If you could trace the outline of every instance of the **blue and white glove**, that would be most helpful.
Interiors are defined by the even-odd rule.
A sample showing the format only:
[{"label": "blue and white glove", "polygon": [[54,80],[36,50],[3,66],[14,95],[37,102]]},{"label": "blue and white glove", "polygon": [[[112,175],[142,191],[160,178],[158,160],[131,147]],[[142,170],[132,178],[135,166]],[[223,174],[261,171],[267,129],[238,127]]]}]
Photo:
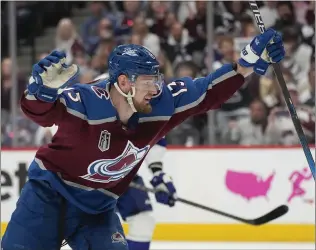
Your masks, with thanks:
[{"label": "blue and white glove", "polygon": [[28,90],[29,94],[34,95],[40,100],[47,102],[55,102],[64,89],[76,78],[79,72],[79,69],[77,65],[73,64],[69,66],[65,64],[66,56],[64,52],[54,51],[49,55],[37,63],[38,64],[33,65],[32,74],[29,80]]},{"label": "blue and white glove", "polygon": [[171,178],[163,172],[162,171],[158,171],[154,173],[154,177],[153,178],[150,182],[154,188],[158,190],[162,190],[155,193],[155,195],[157,202],[162,203],[168,205],[172,208],[175,204],[176,198],[177,198],[176,194],[176,190]]},{"label": "blue and white glove", "polygon": [[238,61],[239,64],[244,67],[253,67],[254,72],[260,75],[264,75],[266,72],[270,64],[280,62],[284,58],[285,54],[282,38],[281,34],[270,28],[263,33],[257,36],[242,50],[240,55],[241,57]]}]

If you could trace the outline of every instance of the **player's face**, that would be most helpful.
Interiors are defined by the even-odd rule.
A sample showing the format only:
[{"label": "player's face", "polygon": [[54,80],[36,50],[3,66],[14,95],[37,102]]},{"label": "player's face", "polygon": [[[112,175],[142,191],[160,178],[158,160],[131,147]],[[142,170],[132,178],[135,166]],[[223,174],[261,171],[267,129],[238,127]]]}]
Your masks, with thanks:
[{"label": "player's face", "polygon": [[136,89],[135,95],[133,99],[136,110],[141,113],[145,113],[147,114],[151,112],[152,111],[152,107],[150,104],[151,99],[156,95],[159,93],[161,86],[159,82],[160,80],[157,79],[157,76],[143,75],[141,75],[137,77],[135,84],[135,91]]}]

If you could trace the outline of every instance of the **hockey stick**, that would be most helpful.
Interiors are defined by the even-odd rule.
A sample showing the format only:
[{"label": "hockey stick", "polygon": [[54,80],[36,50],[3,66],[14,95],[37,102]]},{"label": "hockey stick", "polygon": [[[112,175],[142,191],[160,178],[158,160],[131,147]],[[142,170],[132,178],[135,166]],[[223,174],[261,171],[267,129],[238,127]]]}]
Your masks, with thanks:
[{"label": "hockey stick", "polygon": [[[296,110],[294,106],[285,82],[280,66],[281,65],[277,63],[273,63],[275,64],[272,64],[274,72],[280,86],[286,103],[293,122],[295,128],[301,144],[307,161],[315,181],[315,163],[309,147],[299,119],[297,115]],[[265,26],[264,24],[256,1],[249,1],[250,7],[252,11],[257,25],[262,34],[265,30]]]},{"label": "hockey stick", "polygon": [[[269,222],[280,217],[288,212],[288,206],[284,205],[281,205],[264,215],[260,217],[253,219],[245,219],[231,214],[214,209],[182,198],[177,197],[176,201],[179,202],[195,207],[211,212],[217,214],[236,220],[250,225],[258,226]],[[155,189],[146,187],[142,185],[131,182],[129,186],[133,188],[147,192],[155,193],[159,191]]]}]

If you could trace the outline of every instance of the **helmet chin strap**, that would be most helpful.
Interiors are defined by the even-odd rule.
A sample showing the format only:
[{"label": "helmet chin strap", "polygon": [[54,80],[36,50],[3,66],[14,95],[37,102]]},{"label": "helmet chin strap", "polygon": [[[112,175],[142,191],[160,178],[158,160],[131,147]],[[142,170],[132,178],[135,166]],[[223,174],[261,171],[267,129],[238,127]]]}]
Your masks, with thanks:
[{"label": "helmet chin strap", "polygon": [[118,92],[122,95],[127,98],[127,101],[131,108],[133,112],[137,112],[137,111],[134,105],[133,100],[134,95],[135,97],[135,93],[136,91],[135,86],[132,86],[132,91],[130,91],[126,94],[122,91],[118,85],[117,81],[116,83],[115,81],[114,85]]}]

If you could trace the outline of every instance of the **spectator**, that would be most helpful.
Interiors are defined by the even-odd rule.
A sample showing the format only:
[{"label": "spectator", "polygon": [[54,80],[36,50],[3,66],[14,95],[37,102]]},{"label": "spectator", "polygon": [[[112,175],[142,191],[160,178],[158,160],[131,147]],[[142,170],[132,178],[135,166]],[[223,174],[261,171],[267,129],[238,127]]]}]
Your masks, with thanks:
[{"label": "spectator", "polygon": [[[268,76],[264,76],[260,78],[260,97],[265,103],[268,107],[270,109],[281,105],[281,103],[279,91],[279,85],[277,80],[274,74]],[[294,78],[292,73],[287,69],[282,68],[282,71],[285,82],[290,84],[293,85],[297,86],[297,84]]]},{"label": "spectator", "polygon": [[278,13],[276,6],[277,6],[277,1],[264,1],[264,7],[263,5],[260,9],[260,13],[262,17],[262,19],[267,29],[275,25],[277,19],[279,18]]},{"label": "spectator", "polygon": [[28,120],[21,112],[19,112],[17,117],[13,118],[11,116],[11,119],[15,119],[16,120],[17,128],[16,135],[12,130],[12,122],[9,123],[7,127],[7,131],[6,132],[10,139],[11,143],[13,139],[15,136],[17,141],[17,146],[22,147],[29,147],[33,145],[34,145],[34,136],[33,136],[38,127],[38,125],[33,122]]},{"label": "spectator", "polygon": [[159,63],[159,69],[160,71],[164,76],[166,82],[170,82],[171,79],[175,77],[173,69],[171,62],[168,59],[165,52],[162,50],[161,50],[157,58],[157,59]]},{"label": "spectator", "polygon": [[294,8],[296,19],[298,23],[305,25],[307,21],[306,18],[306,14],[309,8],[310,4],[308,1],[293,1],[292,4]]},{"label": "spectator", "polygon": [[[172,16],[172,11],[168,11],[167,5],[166,2],[162,1],[150,1],[148,10],[146,14],[146,24],[150,27],[150,31],[155,34],[164,42],[168,37],[171,25],[174,23],[174,19],[177,17],[173,14]],[[168,15],[171,14],[170,16]]]},{"label": "spectator", "polygon": [[[191,10],[190,9],[189,15],[185,22],[183,26],[188,30],[189,34],[190,37],[196,40],[200,40],[204,41],[204,47],[206,44],[206,10],[207,6],[206,5],[206,1],[197,1],[195,2],[196,8],[196,13],[195,13]],[[188,8],[191,8],[189,4],[189,3],[186,2]]]},{"label": "spectator", "polygon": [[70,18],[64,18],[59,21],[59,22],[57,26],[55,44],[57,50],[64,51],[66,54],[66,63],[70,65],[73,61],[74,57],[77,53],[81,53],[84,52],[84,47],[80,39]]},{"label": "spectator", "polygon": [[[12,66],[12,62],[10,58],[5,58],[2,60],[1,69],[1,109],[3,109],[9,112],[11,111],[11,94],[12,86],[16,84],[17,90],[17,100],[18,98],[18,101],[22,94],[25,89],[27,81],[26,82],[26,77],[22,77],[24,76],[18,71],[18,76],[17,83],[12,83],[11,78]],[[14,66],[17,67],[17,65]]]},{"label": "spectator", "polygon": [[91,53],[94,55],[100,44],[100,43],[115,39],[114,36],[114,29],[111,20],[107,18],[102,18],[98,24],[98,33],[97,31],[98,36],[96,41],[94,45],[92,46],[91,47]]},{"label": "spectator", "polygon": [[235,51],[234,48],[234,40],[232,37],[228,36],[223,36],[219,41],[218,46],[218,50],[221,56],[221,59],[213,63],[213,69],[216,70],[225,64],[234,62],[236,57]]},{"label": "spectator", "polygon": [[127,0],[123,1],[123,12],[118,15],[119,17],[119,22],[118,20],[119,26],[115,33],[119,38],[119,40],[123,42],[121,43],[125,43],[129,40],[132,30],[132,28],[134,24],[135,18],[140,15],[140,16],[144,16],[145,14],[144,9],[143,11],[144,6],[141,2],[137,0],[135,1],[125,1]]},{"label": "spectator", "polygon": [[[207,41],[206,28],[207,18],[206,14],[207,8],[207,1],[196,1],[195,4],[196,9],[196,13],[193,13],[189,4],[189,2],[187,5],[190,10],[189,12],[190,14],[186,20],[184,24],[184,28],[188,30],[190,38],[192,38],[192,42],[187,46],[187,50],[190,55],[192,55],[192,59],[200,68],[204,67],[205,54],[205,49]],[[214,22],[215,27],[218,25],[217,14],[215,14],[214,18],[215,24]]]},{"label": "spectator", "polygon": [[[187,75],[195,78],[209,73],[209,68],[217,69],[224,64],[233,62],[240,51],[258,31],[247,3],[232,1],[227,2],[221,1],[214,2],[214,34],[212,48],[214,52],[213,62],[209,61],[208,53],[210,49],[206,44],[207,32],[207,1],[176,2],[164,1],[145,1],[91,2],[86,6],[90,8],[91,15],[82,26],[82,44],[70,19],[71,7],[78,4],[65,2],[57,5],[37,3],[30,4],[22,3],[18,4],[18,24],[23,24],[22,20],[35,20],[35,31],[23,28],[31,25],[19,25],[18,39],[21,43],[29,42],[25,34],[38,35],[49,25],[54,27],[58,21],[56,36],[56,48],[67,53],[67,63],[76,63],[80,69],[79,82],[83,83],[90,82],[102,73],[106,78],[108,69],[107,60],[110,52],[115,45],[129,43],[144,45],[156,55],[160,63],[160,72],[164,74],[165,83]],[[219,144],[238,143],[246,145],[268,143],[270,138],[276,139],[269,142],[276,144],[284,144],[297,143],[291,121],[286,110],[274,73],[270,67],[265,76],[261,77],[255,74],[248,76],[242,89],[236,92],[233,97],[215,111],[216,130]],[[315,74],[314,63],[307,60],[315,49],[314,34],[315,24],[314,1],[305,2],[257,1],[266,27],[276,26],[282,33],[287,54],[281,65],[285,80],[289,85],[291,96],[299,99],[297,108],[305,130],[310,139],[313,133],[309,132],[312,122],[303,119],[310,113],[302,110],[315,107]],[[19,73],[18,83],[11,83],[11,60],[7,58],[2,61],[1,92],[2,116],[1,130],[4,134],[1,139],[2,145],[10,146],[13,138],[12,129],[12,120],[10,116],[10,94],[13,84],[17,84],[19,95],[24,91],[28,79]],[[192,117],[173,130],[168,137],[169,143],[190,146],[208,143],[207,114]],[[16,119],[19,125],[17,136],[20,145],[39,145],[49,142],[52,136],[50,129],[24,124],[24,118],[19,115]],[[272,110],[270,120],[275,119],[266,126],[267,119],[263,119],[266,112],[263,102]],[[8,30],[7,18],[2,17],[1,27]],[[42,53],[37,59],[42,59],[48,53]],[[62,9],[57,16],[54,9]],[[7,8],[3,8],[2,13],[6,14]],[[22,19],[24,8],[27,12]],[[2,36],[7,42],[6,35]],[[1,49],[5,49],[5,43]]]},{"label": "spectator", "polygon": [[180,1],[176,3],[178,4],[176,7],[176,16],[179,22],[183,24],[184,24],[187,19],[190,18],[190,19],[196,15],[196,7],[197,1]]},{"label": "spectator", "polygon": [[[251,95],[249,87],[251,82],[248,78],[247,80],[241,89],[237,90],[231,98],[225,103],[221,107],[217,112],[216,119],[218,128],[219,128],[218,132],[219,140],[224,140],[224,137],[229,129],[228,124],[231,120],[235,121],[241,118],[249,115],[249,111],[248,107],[253,98]],[[218,69],[220,67],[224,64],[229,63],[235,61],[236,55],[234,48],[234,41],[232,37],[227,36],[223,36],[219,42],[219,51],[222,55],[222,59],[218,61],[214,62],[213,66],[214,70]]]},{"label": "spectator", "polygon": [[198,74],[198,69],[194,62],[190,61],[184,61],[186,62],[181,62],[175,66],[177,67],[175,69],[176,78],[179,78],[188,76],[192,78],[196,78]]},{"label": "spectator", "polygon": [[114,39],[109,39],[107,40],[103,40],[100,44],[93,58],[92,57],[92,61],[91,65],[92,69],[101,74],[107,71],[108,67],[108,58],[111,52],[114,48],[116,43],[115,43]]},{"label": "spectator", "polygon": [[[172,25],[178,21],[176,15],[174,13],[170,12],[169,11],[166,15],[164,24],[165,32],[168,33],[169,33]],[[168,35],[164,36],[167,37],[167,36]]]},{"label": "spectator", "polygon": [[8,126],[1,126],[1,147],[11,147],[12,141],[12,140],[6,130],[6,127]]},{"label": "spectator", "polygon": [[223,7],[222,19],[223,27],[222,29],[226,32],[235,35],[240,33],[241,27],[240,20],[243,15],[246,11],[248,6],[246,6],[245,2],[239,1],[228,1],[226,2],[222,2]]},{"label": "spectator", "polygon": [[[313,49],[313,55],[315,52],[315,1],[310,1],[308,8],[305,14],[306,24],[303,28],[303,29],[302,33],[307,35],[306,36],[304,40],[305,42],[305,43],[309,44]],[[309,33],[311,34],[308,34]]]},{"label": "spectator", "polygon": [[243,14],[240,19],[241,27],[241,31],[240,36],[244,38],[248,38],[250,40],[257,35],[258,35],[258,28],[255,26],[253,18],[247,14]]},{"label": "spectator", "polygon": [[132,26],[136,17],[140,15],[144,15],[143,8],[141,1],[138,0],[134,1],[130,1],[124,0],[123,2],[123,6],[124,18],[122,23],[121,24],[123,25]]},{"label": "spectator", "polygon": [[305,14],[306,24],[310,25],[311,26],[315,26],[315,1],[309,1],[309,5],[307,10]]},{"label": "spectator", "polygon": [[75,57],[74,58],[74,64],[78,65],[78,66],[80,70],[80,72],[79,73],[89,68],[89,61],[87,55],[83,53],[76,53]]},{"label": "spectator", "polygon": [[300,36],[302,40],[308,43],[310,43],[312,38],[313,37],[315,32],[313,28],[308,25],[306,25],[302,24],[297,21],[296,12],[295,14],[293,3],[289,1],[278,1],[277,4],[277,9],[279,17],[279,18],[276,22],[274,29],[283,32],[283,30],[287,27],[295,27],[295,29],[301,33]]},{"label": "spectator", "polygon": [[292,2],[288,1],[280,1],[278,2],[277,3],[277,7],[278,17],[279,17],[276,21],[275,26],[274,24],[274,29],[281,31],[287,26],[292,26],[296,24],[297,24],[296,16],[295,15],[294,8]]},{"label": "spectator", "polygon": [[117,18],[106,9],[104,4],[100,1],[93,1],[89,3],[90,10],[92,15],[83,23],[82,28],[82,37],[85,48],[89,55],[93,55],[93,49],[97,46],[95,45],[99,42],[98,31],[98,25],[101,19],[104,18],[108,18],[112,23],[113,27],[116,27],[117,23]]},{"label": "spectator", "polygon": [[113,26],[111,20],[107,18],[102,18],[99,23],[98,26],[98,33],[99,39],[103,40],[112,39],[114,37]]},{"label": "spectator", "polygon": [[191,42],[191,38],[190,38],[187,30],[183,28],[183,26],[178,22],[177,22],[172,25],[170,34],[168,37],[167,41],[162,46],[164,50],[165,50],[168,57],[168,58],[173,65],[174,66],[178,63],[182,61],[187,61],[192,59],[191,55],[189,55],[187,51],[187,47],[190,43]]},{"label": "spectator", "polygon": [[[282,94],[280,92],[279,97],[281,101],[281,107],[275,107],[271,112],[269,116],[269,124],[267,130],[273,140],[273,144],[286,145],[295,145],[299,144],[299,139],[291,118],[287,108]],[[293,104],[296,108],[297,114],[300,120],[306,137],[309,143],[314,143],[315,139],[315,112],[309,107],[304,105],[299,101],[297,87],[293,84],[287,84]]]},{"label": "spectator", "polygon": [[315,110],[315,78],[316,80],[315,71],[315,59],[314,55],[311,59],[311,66],[310,68],[308,80],[309,84],[309,88],[302,92],[300,96],[301,97],[300,99],[304,104],[309,106]]},{"label": "spectator", "polygon": [[[304,102],[304,98],[303,94],[310,89],[309,85],[308,74],[310,67],[310,60],[306,60],[306,58],[311,58],[312,52],[312,48],[302,42],[299,29],[297,31],[297,26],[293,27],[289,26],[284,29],[283,39],[286,53],[286,55],[284,59],[281,64],[283,71],[284,77],[289,81],[296,85],[299,95],[300,101]],[[273,69],[269,68],[265,76],[261,78],[260,88],[261,96],[269,107],[273,107],[275,104],[279,102],[278,98],[276,96],[276,91],[275,87],[278,86],[277,82],[273,80],[274,76]]]},{"label": "spectator", "polygon": [[137,34],[139,36],[140,40],[140,44],[148,48],[156,57],[159,55],[160,51],[160,41],[158,36],[157,35],[150,32],[149,31],[148,27],[145,22],[145,18],[141,15],[139,16],[138,16],[134,19],[134,23],[132,31],[133,34]]},{"label": "spectator", "polygon": [[310,67],[310,60],[306,60],[307,58],[311,58],[312,54],[312,48],[308,45],[302,43],[302,37],[299,30],[298,31],[298,26],[289,26],[283,29],[283,37],[284,45],[286,53],[286,56],[282,63],[285,69],[289,69],[298,85],[298,90],[300,94],[303,91],[309,86],[304,83],[307,83],[308,74]]},{"label": "spectator", "polygon": [[102,67],[105,65],[102,65],[100,56],[96,55],[91,59],[90,66],[90,68],[99,74],[101,74],[103,71],[105,67]]},{"label": "spectator", "polygon": [[268,112],[267,108],[262,100],[257,99],[250,103],[250,117],[243,118],[236,122],[230,122],[229,127],[230,129],[228,133],[229,141],[234,144],[245,145],[264,145],[271,144],[271,139],[266,132],[268,122],[267,118]]}]

